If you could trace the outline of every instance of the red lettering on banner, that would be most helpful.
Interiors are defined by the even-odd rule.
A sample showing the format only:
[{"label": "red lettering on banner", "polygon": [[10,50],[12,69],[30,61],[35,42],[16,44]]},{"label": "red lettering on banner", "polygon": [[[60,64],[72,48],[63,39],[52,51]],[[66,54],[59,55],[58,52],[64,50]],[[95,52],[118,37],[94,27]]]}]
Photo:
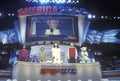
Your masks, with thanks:
[{"label": "red lettering on banner", "polygon": [[47,6],[46,9],[46,13],[51,13],[52,11],[52,10],[51,6]]},{"label": "red lettering on banner", "polygon": [[36,12],[36,13],[41,14],[42,12],[42,6],[38,6]]},{"label": "red lettering on banner", "polygon": [[53,12],[56,13],[58,12],[58,8],[55,6],[53,6]]},{"label": "red lettering on banner", "polygon": [[18,11],[18,16],[28,15],[32,15],[43,14],[55,14],[59,11],[58,10],[57,6],[36,6],[38,7],[34,7],[20,8]]},{"label": "red lettering on banner", "polygon": [[31,13],[29,14],[34,14],[35,11],[36,13],[36,7],[31,7],[28,14]]}]

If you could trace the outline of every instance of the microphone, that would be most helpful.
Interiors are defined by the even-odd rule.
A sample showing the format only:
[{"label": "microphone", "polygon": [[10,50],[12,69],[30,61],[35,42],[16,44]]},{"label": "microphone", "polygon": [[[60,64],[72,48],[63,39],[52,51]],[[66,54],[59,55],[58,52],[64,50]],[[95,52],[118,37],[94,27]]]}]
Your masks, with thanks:
[{"label": "microphone", "polygon": [[50,32],[52,32],[53,34],[53,29],[51,27]]}]

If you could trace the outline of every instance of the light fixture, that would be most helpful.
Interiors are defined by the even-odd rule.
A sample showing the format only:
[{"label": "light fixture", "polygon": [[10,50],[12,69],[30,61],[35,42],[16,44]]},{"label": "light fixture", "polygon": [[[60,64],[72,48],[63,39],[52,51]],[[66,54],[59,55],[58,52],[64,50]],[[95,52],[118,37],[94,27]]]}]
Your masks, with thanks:
[{"label": "light fixture", "polygon": [[30,3],[31,2],[44,4],[48,3],[61,4],[65,4],[66,3],[71,4],[75,4],[79,3],[79,0],[26,0],[26,2]]},{"label": "light fixture", "polygon": [[0,16],[2,16],[2,13],[0,13]]},{"label": "light fixture", "polygon": [[90,14],[88,14],[88,18],[91,19],[92,17],[92,15]]}]

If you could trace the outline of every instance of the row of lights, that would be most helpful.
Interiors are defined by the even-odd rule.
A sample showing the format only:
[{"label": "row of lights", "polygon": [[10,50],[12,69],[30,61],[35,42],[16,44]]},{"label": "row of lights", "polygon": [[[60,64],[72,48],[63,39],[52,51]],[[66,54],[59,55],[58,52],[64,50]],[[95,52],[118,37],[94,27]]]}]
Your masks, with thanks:
[{"label": "row of lights", "polygon": [[86,16],[90,19],[120,19],[120,16],[109,17],[107,16],[101,16],[97,17],[94,15],[89,14]]},{"label": "row of lights", "polygon": [[[86,16],[90,19],[120,19],[120,16],[109,17],[107,16],[101,16],[97,17],[94,15],[89,14]],[[14,16],[16,15],[13,13],[8,13],[7,16],[11,16],[9,17]],[[4,16],[2,15],[4,14],[0,13],[0,17]]]},{"label": "row of lights", "polygon": [[[15,16],[15,14],[13,13],[8,13],[7,16]],[[4,16],[4,14],[0,13],[0,17]]]},{"label": "row of lights", "polygon": [[[17,79],[12,79],[14,80],[8,79],[5,81],[17,81]],[[109,79],[102,79],[102,81],[109,81]],[[94,81],[92,79],[88,79],[87,81]],[[78,79],[77,81],[83,81],[79,79]],[[32,81],[30,80],[25,80],[28,81]],[[40,81],[42,80],[38,80],[36,81]],[[50,81],[52,80],[48,80],[46,81]],[[62,80],[58,80],[56,81],[60,81]],[[68,80],[66,81],[70,81],[72,80]]]},{"label": "row of lights", "polygon": [[15,14],[13,13],[8,13],[8,16],[15,16]]},{"label": "row of lights", "polygon": [[53,3],[62,4],[66,3],[70,4],[68,3],[75,4],[79,3],[79,0],[27,0],[25,1],[30,3],[31,2],[44,4]]}]

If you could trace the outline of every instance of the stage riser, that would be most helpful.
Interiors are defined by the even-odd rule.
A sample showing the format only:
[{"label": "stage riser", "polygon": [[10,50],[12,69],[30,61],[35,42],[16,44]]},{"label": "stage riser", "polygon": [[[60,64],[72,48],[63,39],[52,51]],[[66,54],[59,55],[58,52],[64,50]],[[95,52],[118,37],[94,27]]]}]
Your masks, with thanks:
[{"label": "stage riser", "polygon": [[[79,80],[84,81],[101,81],[102,77],[101,78],[101,73],[100,64],[98,62],[94,63],[80,64],[72,63],[74,64],[37,64],[25,62],[18,62],[18,64],[14,65],[13,72],[13,79],[17,79],[19,81],[24,81],[28,80],[33,81],[40,81],[38,80],[43,81],[81,81]],[[67,70],[62,70],[65,69]],[[72,70],[73,69],[75,70]]]}]

